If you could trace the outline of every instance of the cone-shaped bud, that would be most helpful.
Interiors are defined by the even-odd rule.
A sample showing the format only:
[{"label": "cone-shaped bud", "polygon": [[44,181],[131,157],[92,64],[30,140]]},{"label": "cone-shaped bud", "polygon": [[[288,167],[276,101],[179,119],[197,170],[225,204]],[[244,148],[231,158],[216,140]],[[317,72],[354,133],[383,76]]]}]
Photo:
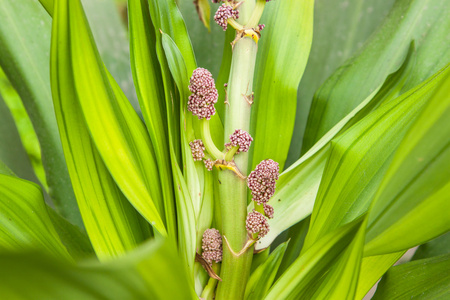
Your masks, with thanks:
[{"label": "cone-shaped bud", "polygon": [[240,129],[236,129],[234,133],[230,136],[230,142],[225,145],[227,149],[229,149],[236,146],[240,146],[236,153],[237,154],[240,152],[248,152],[250,146],[253,139],[250,135],[250,134],[245,131]]},{"label": "cone-shaped bud", "polygon": [[214,105],[217,101],[218,97],[218,94],[212,74],[207,70],[203,68],[197,68],[193,73],[190,80],[189,90],[193,93],[189,96],[188,103],[188,110],[190,111],[200,119],[205,118],[209,120],[215,113]]},{"label": "cone-shaped bud", "polygon": [[260,213],[254,210],[247,215],[246,224],[246,228],[249,234],[258,234],[258,239],[259,239],[265,236],[269,231],[269,225],[267,219]]},{"label": "cone-shaped bud", "polygon": [[235,10],[230,6],[224,3],[220,6],[215,14],[214,19],[217,24],[222,27],[224,31],[226,31],[228,23],[227,21],[229,18],[238,19],[239,15],[239,14],[238,10]]},{"label": "cone-shaped bud", "polygon": [[203,157],[205,157],[204,151],[206,149],[203,143],[200,139],[198,139],[189,143],[189,144],[194,161],[197,161],[202,160]]},{"label": "cone-shaped bud", "polygon": [[210,229],[206,229],[203,235],[202,242],[202,251],[203,249],[202,255],[205,260],[211,265],[212,261],[219,262],[222,260],[223,249],[222,248],[222,237],[217,229],[212,228]]},{"label": "cone-shaped bud", "polygon": [[275,192],[276,180],[278,180],[279,174],[279,167],[278,163],[270,159],[266,159],[256,166],[255,170],[250,173],[247,180],[248,187],[250,188],[252,196],[252,200],[257,202],[259,204],[263,204],[268,202]]},{"label": "cone-shaped bud", "polygon": [[269,219],[272,219],[274,215],[274,208],[271,206],[267,204],[265,204],[263,205],[264,211],[265,216]]}]

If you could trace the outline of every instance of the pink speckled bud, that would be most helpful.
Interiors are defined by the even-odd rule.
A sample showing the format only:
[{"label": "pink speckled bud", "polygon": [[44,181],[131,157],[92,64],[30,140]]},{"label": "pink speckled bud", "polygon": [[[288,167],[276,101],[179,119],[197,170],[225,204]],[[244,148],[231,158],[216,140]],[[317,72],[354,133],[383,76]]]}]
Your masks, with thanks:
[{"label": "pink speckled bud", "polygon": [[252,200],[257,202],[259,204],[263,204],[268,202],[275,192],[276,180],[278,180],[279,174],[279,165],[274,161],[270,159],[266,159],[256,166],[255,170],[250,173],[247,180],[248,187],[250,188],[252,196]]},{"label": "pink speckled bud", "polygon": [[261,31],[265,28],[265,24],[259,24],[256,29],[259,31]]},{"label": "pink speckled bud", "polygon": [[274,208],[271,206],[267,204],[265,204],[263,205],[264,211],[265,216],[269,219],[272,219],[274,216]]},{"label": "pink speckled bud", "polygon": [[246,228],[249,234],[254,234],[258,233],[258,239],[259,239],[265,236],[269,231],[269,225],[267,219],[260,213],[254,210],[248,214],[246,221]]},{"label": "pink speckled bud", "polygon": [[214,106],[218,98],[218,94],[212,74],[207,70],[203,68],[197,68],[193,73],[190,79],[189,90],[193,93],[189,96],[188,103],[188,110],[190,111],[200,119],[205,118],[209,120],[216,112]]},{"label": "pink speckled bud", "polygon": [[227,21],[229,18],[238,19],[239,15],[239,14],[238,10],[235,10],[230,6],[224,3],[220,6],[215,14],[214,19],[217,24],[222,27],[224,31],[227,29],[228,22]]},{"label": "pink speckled bud", "polygon": [[200,139],[190,142],[189,144],[194,161],[197,161],[202,160],[203,157],[205,157],[204,151],[206,149],[203,143]]},{"label": "pink speckled bud", "polygon": [[214,161],[211,160],[211,159],[208,159],[204,160],[204,162],[205,166],[208,171],[212,171],[214,165]]},{"label": "pink speckled bud", "polygon": [[240,152],[248,152],[250,146],[253,139],[250,135],[250,134],[245,131],[240,129],[236,129],[234,133],[230,136],[230,142],[225,145],[228,150],[232,147],[239,146],[239,148],[236,153],[237,154]]},{"label": "pink speckled bud", "polygon": [[211,265],[212,261],[219,262],[222,260],[223,249],[222,248],[222,237],[217,229],[212,228],[210,229],[206,229],[203,235],[202,242],[202,248],[203,252],[202,253],[203,258]]}]

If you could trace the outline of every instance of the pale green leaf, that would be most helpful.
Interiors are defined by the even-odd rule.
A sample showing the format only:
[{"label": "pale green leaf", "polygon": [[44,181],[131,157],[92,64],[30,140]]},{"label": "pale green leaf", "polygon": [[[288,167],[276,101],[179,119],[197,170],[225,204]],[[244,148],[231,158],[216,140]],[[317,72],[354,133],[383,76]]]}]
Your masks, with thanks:
[{"label": "pale green leaf", "polygon": [[[446,66],[438,76],[442,78],[433,80],[439,85],[421,114],[409,130],[398,149],[390,167],[384,178],[379,190],[375,197],[373,206],[370,213],[366,242],[365,255],[376,255],[405,250],[429,240],[450,230],[450,223],[448,211],[450,211],[450,137],[450,71],[450,66]],[[413,235],[409,234],[413,230]]]},{"label": "pale green leaf", "polygon": [[70,55],[70,42],[67,3],[59,1],[55,7],[52,48],[52,65],[51,72],[55,111],[59,126],[61,138],[69,170],[86,229],[98,257],[103,260],[122,254],[134,248],[149,236],[148,226],[127,200],[122,193],[111,176],[91,138],[79,102]]},{"label": "pale green leaf", "polygon": [[285,163],[294,127],[298,85],[305,69],[312,41],[313,23],[313,14],[314,0],[299,0],[297,1],[272,1],[266,5],[261,21],[266,27],[262,32],[256,64],[254,89],[255,93],[255,101],[252,107],[252,117],[251,132],[254,139],[252,164],[253,168],[261,161],[269,157],[279,163],[282,170]]},{"label": "pale green leaf", "polygon": [[450,254],[415,261],[396,266],[389,270],[378,286],[377,291],[372,299],[426,299],[448,299],[450,296]]}]

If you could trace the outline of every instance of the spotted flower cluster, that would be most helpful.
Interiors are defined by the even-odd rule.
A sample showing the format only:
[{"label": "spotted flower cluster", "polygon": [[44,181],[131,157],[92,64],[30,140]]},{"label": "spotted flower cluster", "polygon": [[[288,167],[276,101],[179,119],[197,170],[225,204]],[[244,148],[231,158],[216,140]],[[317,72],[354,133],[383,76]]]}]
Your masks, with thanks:
[{"label": "spotted flower cluster", "polygon": [[250,134],[245,131],[240,129],[236,129],[233,134],[230,135],[230,143],[225,144],[226,148],[229,149],[233,147],[239,146],[239,148],[236,152],[237,155],[240,152],[248,152],[250,146],[253,139],[250,135]]},{"label": "spotted flower cluster", "polygon": [[224,31],[227,31],[228,19],[232,18],[233,19],[237,19],[239,18],[239,14],[238,10],[234,10],[233,7],[230,6],[224,3],[218,9],[215,14],[214,19],[217,24],[222,27]]},{"label": "spotted flower cluster", "polygon": [[204,151],[206,150],[202,140],[198,139],[189,143],[189,144],[194,161],[199,161],[203,159],[203,157],[205,157]]},{"label": "spotted flower cluster", "polygon": [[267,220],[265,216],[257,211],[254,210],[247,215],[246,224],[246,228],[248,233],[251,234],[258,234],[257,238],[259,239],[265,236],[269,231],[269,225]]},{"label": "spotted flower cluster", "polygon": [[263,205],[264,211],[265,216],[269,219],[272,219],[274,215],[274,209],[271,205],[267,204],[265,204]]},{"label": "spotted flower cluster", "polygon": [[222,247],[222,237],[217,229],[212,228],[210,229],[206,229],[203,234],[202,243],[202,257],[211,265],[213,261],[218,262],[222,261],[223,250]]},{"label": "spotted flower cluster", "polygon": [[214,165],[214,161],[211,160],[211,159],[208,159],[204,160],[204,162],[205,166],[208,171],[212,171]]},{"label": "spotted flower cluster", "polygon": [[218,94],[212,74],[207,70],[203,68],[198,68],[194,70],[190,80],[189,90],[193,93],[189,96],[188,103],[188,110],[190,111],[200,119],[206,118],[208,120],[216,113],[214,105],[217,101],[218,97]]},{"label": "spotted flower cluster", "polygon": [[248,187],[250,188],[252,196],[252,200],[258,203],[259,205],[267,203],[274,193],[275,192],[276,180],[278,180],[279,174],[279,167],[278,163],[270,159],[266,159],[256,166],[255,170],[250,173],[247,180]]}]

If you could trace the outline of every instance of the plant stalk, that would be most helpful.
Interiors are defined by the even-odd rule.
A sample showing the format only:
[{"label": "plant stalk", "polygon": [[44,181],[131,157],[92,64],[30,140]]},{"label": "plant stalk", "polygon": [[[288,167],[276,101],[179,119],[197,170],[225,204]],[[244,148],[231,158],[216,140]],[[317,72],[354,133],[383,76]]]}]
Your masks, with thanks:
[{"label": "plant stalk", "polygon": [[[243,299],[246,285],[249,276],[253,252],[253,246],[237,257],[232,252],[239,253],[247,243],[247,234],[245,223],[247,212],[247,184],[245,179],[240,178],[234,173],[228,170],[220,171],[218,176],[222,222],[222,233],[227,239],[232,251],[228,247],[226,242],[223,246],[223,257],[220,276],[223,281],[219,283],[215,299]],[[257,50],[257,44],[251,38],[245,37],[238,40],[234,46],[227,93],[229,103],[225,108],[225,115],[224,134],[226,143],[229,136],[238,128],[249,132],[253,80]],[[246,25],[251,16],[255,5],[255,0],[246,0],[239,9],[240,16],[239,21]],[[235,156],[235,162],[242,174],[248,175],[248,153],[243,152]]]}]

